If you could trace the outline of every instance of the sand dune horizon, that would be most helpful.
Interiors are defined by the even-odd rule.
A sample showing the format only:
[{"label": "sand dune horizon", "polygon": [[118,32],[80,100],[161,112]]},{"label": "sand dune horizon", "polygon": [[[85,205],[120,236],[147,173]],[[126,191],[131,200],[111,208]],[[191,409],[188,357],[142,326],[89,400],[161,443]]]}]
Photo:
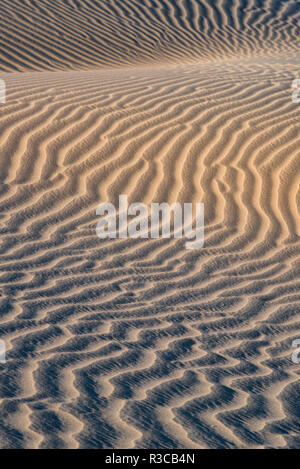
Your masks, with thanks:
[{"label": "sand dune horizon", "polygon": [[[290,0],[5,0],[0,4],[1,24],[0,78],[6,85],[6,101],[0,105],[0,338],[6,346],[5,359],[0,361],[0,448],[223,448],[296,448],[300,447],[299,364],[292,361],[293,341],[300,338],[300,105],[292,102],[292,81],[300,77],[299,27],[300,3]],[[205,242],[202,249],[187,251],[183,239],[98,239],[96,232],[98,204],[108,201],[116,205],[120,194],[126,194],[129,202],[205,203]]]}]

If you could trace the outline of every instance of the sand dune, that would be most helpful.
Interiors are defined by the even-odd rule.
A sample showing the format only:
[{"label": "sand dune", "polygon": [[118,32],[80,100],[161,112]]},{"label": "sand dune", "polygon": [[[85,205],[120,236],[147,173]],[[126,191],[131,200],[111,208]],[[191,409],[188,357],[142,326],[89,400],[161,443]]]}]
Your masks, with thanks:
[{"label": "sand dune", "polygon": [[87,69],[106,66],[143,65],[147,63],[193,62],[219,60],[231,57],[255,57],[283,53],[285,57],[299,52],[299,27],[300,11],[299,2],[292,0],[247,0],[243,1],[231,0],[58,0],[3,0],[0,6],[0,14],[2,20],[0,42],[0,68],[6,71]]},{"label": "sand dune", "polygon": [[[0,7],[3,22],[1,76],[7,83],[6,105],[0,105],[0,254],[0,338],[7,342],[7,363],[0,365],[0,448],[299,448],[299,366],[291,362],[292,341],[300,336],[300,188],[300,107],[291,102],[291,83],[299,74],[299,5],[292,1],[122,1],[26,1],[4,2]],[[117,202],[119,194],[127,194],[130,202],[205,202],[205,247],[187,252],[183,240],[153,239],[100,240],[96,235],[96,208],[101,201]]]}]

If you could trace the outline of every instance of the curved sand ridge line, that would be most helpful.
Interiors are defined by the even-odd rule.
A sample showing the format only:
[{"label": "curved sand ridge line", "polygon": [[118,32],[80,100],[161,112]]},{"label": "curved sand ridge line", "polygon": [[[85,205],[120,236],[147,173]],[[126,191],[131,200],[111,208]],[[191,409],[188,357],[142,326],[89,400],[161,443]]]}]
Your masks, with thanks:
[{"label": "curved sand ridge line", "polygon": [[130,65],[143,65],[147,63],[208,61],[236,57],[247,57],[284,54],[291,57],[299,51],[299,30],[300,4],[293,0],[265,0],[261,2],[250,0],[239,2],[235,0],[104,0],[38,0],[4,0],[0,6],[1,24],[0,51],[0,71],[57,70],[73,70]]},{"label": "curved sand ridge line", "polygon": [[[113,71],[7,74],[7,104],[1,108],[0,262],[0,337],[6,340],[9,357],[0,374],[0,447],[168,447],[172,448],[299,447],[298,397],[299,393],[299,366],[291,363],[292,339],[300,338],[299,277],[300,230],[299,219],[299,152],[300,108],[290,101],[290,86],[298,67],[273,59],[269,61],[243,60],[214,64],[130,69]],[[102,200],[116,202],[120,193],[128,194],[129,202],[205,202],[205,245],[201,250],[185,251],[183,240],[99,240],[96,235],[96,207]],[[169,21],[180,29],[187,20],[168,7]],[[62,2],[62,10],[72,7],[82,17],[81,2]],[[211,10],[211,19],[217,22],[225,19]],[[41,15],[47,2],[40,2],[36,12]],[[157,10],[157,19],[168,13],[165,9]],[[31,4],[25,1],[24,14]]]}]

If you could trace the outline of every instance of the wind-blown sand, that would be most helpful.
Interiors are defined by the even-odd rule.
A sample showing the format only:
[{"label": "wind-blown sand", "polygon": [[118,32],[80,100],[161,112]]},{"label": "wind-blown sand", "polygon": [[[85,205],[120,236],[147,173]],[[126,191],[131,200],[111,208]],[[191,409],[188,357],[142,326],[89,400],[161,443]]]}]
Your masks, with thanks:
[{"label": "wind-blown sand", "polygon": [[[291,361],[293,339],[300,339],[300,106],[291,102],[292,80],[299,77],[299,3],[294,1],[183,0],[55,1],[6,1],[1,4],[1,78],[7,82],[6,104],[0,104],[0,337],[7,343],[7,362],[0,365],[0,448],[300,448],[299,366]],[[96,205],[107,200],[117,203],[119,194],[127,194],[130,202],[205,202],[205,244],[202,249],[187,251],[182,240],[100,240],[96,235]]]}]

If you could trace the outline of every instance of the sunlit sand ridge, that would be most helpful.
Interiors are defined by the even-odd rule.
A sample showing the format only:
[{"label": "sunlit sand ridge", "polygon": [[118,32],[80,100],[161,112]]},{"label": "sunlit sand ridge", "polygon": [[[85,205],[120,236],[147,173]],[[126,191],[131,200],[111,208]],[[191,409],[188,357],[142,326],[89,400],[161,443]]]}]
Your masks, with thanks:
[{"label": "sunlit sand ridge", "polygon": [[[291,82],[299,76],[299,3],[292,1],[75,1],[25,1],[1,3],[2,20],[1,79],[6,80],[6,104],[0,104],[0,253],[0,337],[7,344],[7,361],[0,365],[0,448],[299,448],[299,366],[291,361],[293,339],[300,338],[300,240],[300,197],[299,180],[300,106],[291,101]],[[132,239],[100,240],[96,235],[96,206],[105,200],[117,204],[119,194],[127,194],[130,202],[205,202],[205,247],[187,252],[184,239]]]}]

